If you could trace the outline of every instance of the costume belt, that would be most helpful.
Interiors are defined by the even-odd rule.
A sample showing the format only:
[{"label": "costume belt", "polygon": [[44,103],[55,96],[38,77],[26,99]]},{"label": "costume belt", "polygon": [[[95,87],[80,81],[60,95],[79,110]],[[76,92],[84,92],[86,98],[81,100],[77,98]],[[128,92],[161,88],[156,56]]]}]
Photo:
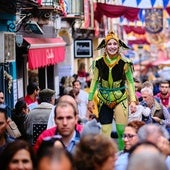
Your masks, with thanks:
[{"label": "costume belt", "polygon": [[[126,99],[127,99],[127,95],[125,94],[126,92],[123,94],[122,95],[119,99],[117,99],[114,101],[109,100],[105,99],[102,95],[102,93],[98,94],[98,98],[105,104],[109,107],[109,108],[114,109],[116,105],[120,103],[122,101]],[[111,92],[111,89],[108,89],[106,90]],[[121,89],[125,88],[126,87],[122,87]],[[118,89],[120,90],[120,88],[115,88]],[[108,92],[107,94],[109,94]]]},{"label": "costume belt", "polygon": [[111,88],[101,87],[100,85],[99,90],[100,91],[102,91],[102,93],[106,93],[106,94],[110,92],[113,92],[125,89],[127,87],[124,86],[115,88]]}]

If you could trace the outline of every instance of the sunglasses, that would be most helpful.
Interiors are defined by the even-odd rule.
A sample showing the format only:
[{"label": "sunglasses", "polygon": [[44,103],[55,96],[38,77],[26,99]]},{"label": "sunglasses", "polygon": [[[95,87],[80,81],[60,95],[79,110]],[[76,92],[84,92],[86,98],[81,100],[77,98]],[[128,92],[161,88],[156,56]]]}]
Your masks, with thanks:
[{"label": "sunglasses", "polygon": [[123,134],[123,139],[128,138],[126,139],[130,139],[138,135],[132,134]]}]

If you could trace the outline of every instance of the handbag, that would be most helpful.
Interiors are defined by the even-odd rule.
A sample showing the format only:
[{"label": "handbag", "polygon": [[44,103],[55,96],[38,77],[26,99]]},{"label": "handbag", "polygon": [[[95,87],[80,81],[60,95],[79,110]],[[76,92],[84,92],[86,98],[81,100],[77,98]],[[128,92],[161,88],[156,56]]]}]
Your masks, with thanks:
[{"label": "handbag", "polygon": [[9,119],[9,121],[7,127],[7,132],[11,137],[15,138],[19,138],[21,135],[21,134],[16,124],[13,120]]}]

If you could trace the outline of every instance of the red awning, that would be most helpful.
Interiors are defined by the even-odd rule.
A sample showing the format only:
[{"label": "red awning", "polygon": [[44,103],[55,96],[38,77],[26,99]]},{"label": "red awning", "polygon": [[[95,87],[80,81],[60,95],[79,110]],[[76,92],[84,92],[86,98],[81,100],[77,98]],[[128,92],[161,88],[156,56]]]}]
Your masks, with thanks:
[{"label": "red awning", "polygon": [[44,67],[49,65],[53,65],[60,62],[64,61],[65,57],[65,47],[66,43],[64,42],[62,38],[36,38],[24,37],[24,40],[30,44],[30,45],[28,53],[28,65],[29,69],[36,69],[40,67]]}]

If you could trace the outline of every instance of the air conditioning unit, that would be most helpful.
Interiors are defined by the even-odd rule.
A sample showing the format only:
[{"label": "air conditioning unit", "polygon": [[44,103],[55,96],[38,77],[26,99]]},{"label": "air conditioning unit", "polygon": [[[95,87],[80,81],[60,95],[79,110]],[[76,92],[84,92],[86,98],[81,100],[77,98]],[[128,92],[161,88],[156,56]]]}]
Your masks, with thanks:
[{"label": "air conditioning unit", "polygon": [[15,33],[7,32],[0,32],[0,63],[9,62],[14,62],[16,58],[16,54],[15,39]]}]

